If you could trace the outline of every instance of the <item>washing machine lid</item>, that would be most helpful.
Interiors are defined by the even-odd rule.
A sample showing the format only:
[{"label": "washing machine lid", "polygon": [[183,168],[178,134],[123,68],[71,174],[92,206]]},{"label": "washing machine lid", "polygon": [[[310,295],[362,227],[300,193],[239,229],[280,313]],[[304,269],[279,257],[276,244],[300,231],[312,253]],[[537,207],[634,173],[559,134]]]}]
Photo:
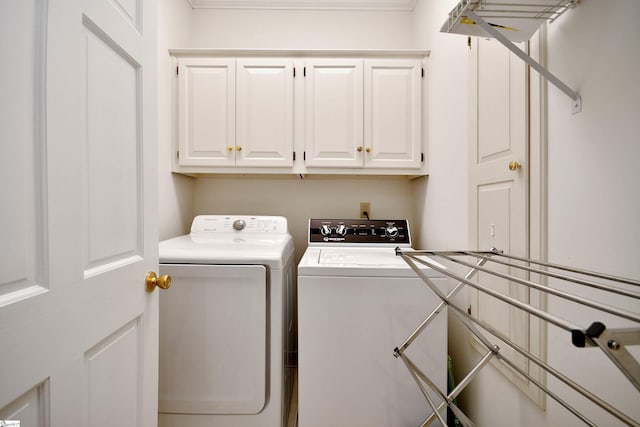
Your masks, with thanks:
[{"label": "washing machine lid", "polygon": [[287,230],[287,221],[285,217],[269,216],[216,215],[201,215],[194,219],[190,234],[162,241],[159,246],[159,261],[163,264],[198,264],[209,265],[216,264],[245,265],[249,264],[266,265],[276,269],[282,268],[289,258],[293,256],[294,248],[292,237]]},{"label": "washing machine lid", "polygon": [[[298,272],[300,276],[340,276],[363,277],[417,277],[417,275],[403,259],[395,254],[395,248],[372,248],[366,247],[362,248],[346,247],[309,247],[303,256],[298,266]],[[445,277],[441,274],[425,266],[421,270],[429,277]]]}]

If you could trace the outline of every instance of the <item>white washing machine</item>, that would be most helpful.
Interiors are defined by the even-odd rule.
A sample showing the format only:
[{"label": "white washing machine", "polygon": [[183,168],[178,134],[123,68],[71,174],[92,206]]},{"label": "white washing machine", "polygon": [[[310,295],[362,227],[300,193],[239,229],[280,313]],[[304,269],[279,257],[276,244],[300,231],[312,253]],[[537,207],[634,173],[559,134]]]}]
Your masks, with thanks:
[{"label": "white washing machine", "polygon": [[172,278],[172,287],[160,297],[159,427],[281,427],[287,425],[288,406],[291,397],[293,378],[288,357],[294,346],[295,295],[294,248],[285,217],[204,215],[194,218],[190,234],[161,242],[159,252],[161,274],[169,274]]},{"label": "white washing machine", "polygon": [[[409,225],[406,220],[331,220],[311,219],[309,223],[309,246],[298,266],[298,416],[300,427],[417,427],[432,413],[430,407],[401,359],[394,357],[393,350],[404,342],[440,301],[425,284],[395,252],[394,247],[411,248]],[[446,395],[447,353],[447,330],[446,313],[440,313],[417,338],[405,352]],[[433,270],[425,269],[425,273],[444,291],[447,279]],[[441,425],[436,421],[431,426]]]}]

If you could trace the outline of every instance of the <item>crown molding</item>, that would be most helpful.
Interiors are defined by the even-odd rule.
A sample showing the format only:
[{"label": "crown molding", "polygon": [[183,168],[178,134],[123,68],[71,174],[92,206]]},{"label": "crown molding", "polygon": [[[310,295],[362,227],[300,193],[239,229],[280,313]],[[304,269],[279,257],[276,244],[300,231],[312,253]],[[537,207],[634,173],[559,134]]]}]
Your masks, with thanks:
[{"label": "crown molding", "polygon": [[345,1],[339,0],[187,0],[193,9],[265,9],[288,10],[351,10],[374,11],[413,11],[417,0],[349,0]]}]

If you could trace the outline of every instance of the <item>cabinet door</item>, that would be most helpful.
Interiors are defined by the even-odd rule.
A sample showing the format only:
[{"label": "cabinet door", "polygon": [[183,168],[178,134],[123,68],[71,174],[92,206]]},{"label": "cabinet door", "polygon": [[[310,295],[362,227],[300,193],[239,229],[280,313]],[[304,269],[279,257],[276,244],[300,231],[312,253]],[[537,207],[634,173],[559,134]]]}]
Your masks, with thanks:
[{"label": "cabinet door", "polygon": [[363,71],[362,60],[318,60],[306,61],[305,81],[306,89],[305,152],[306,166],[335,167],[362,167],[363,163]]},{"label": "cabinet door", "polygon": [[179,164],[187,166],[234,166],[235,124],[235,59],[196,58],[180,60],[179,69]]},{"label": "cabinet door", "polygon": [[421,72],[422,66],[420,60],[365,60],[364,114],[365,168],[419,168],[421,164]]},{"label": "cabinet door", "polygon": [[237,60],[237,115],[236,166],[288,167],[293,165],[293,64],[291,60],[271,59],[261,59],[257,60]]}]

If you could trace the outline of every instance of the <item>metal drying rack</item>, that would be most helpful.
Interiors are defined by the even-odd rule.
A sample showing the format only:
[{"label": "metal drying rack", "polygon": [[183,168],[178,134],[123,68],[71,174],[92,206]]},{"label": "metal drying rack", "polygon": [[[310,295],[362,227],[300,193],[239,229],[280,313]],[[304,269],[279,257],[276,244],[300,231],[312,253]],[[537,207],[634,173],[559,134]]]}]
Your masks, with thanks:
[{"label": "metal drying rack", "polygon": [[516,46],[513,42],[527,41],[544,22],[552,22],[564,14],[567,10],[578,6],[582,0],[461,0],[458,4],[449,14],[441,29],[442,32],[494,38],[534,69],[565,94],[572,99],[572,113],[579,113],[582,109],[582,102],[580,94],[571,88],[546,68]]},{"label": "metal drying rack", "polygon": [[[548,279],[558,284],[578,285],[598,290],[622,298],[640,299],[640,293],[632,289],[640,286],[640,281],[504,254],[493,247],[491,251],[439,251],[405,250],[397,248],[396,255],[401,256],[441,301],[437,306],[403,343],[394,349],[394,356],[401,359],[413,377],[433,412],[421,426],[427,426],[437,418],[446,427],[446,422],[440,412],[447,405],[463,426],[476,426],[453,402],[482,368],[495,359],[517,372],[577,417],[587,425],[596,426],[593,422],[539,380],[533,377],[502,352],[499,346],[491,342],[480,330],[484,330],[585,398],[628,426],[640,426],[639,422],[596,395],[514,342],[494,327],[472,316],[465,310],[452,304],[452,298],[466,285],[570,333],[571,341],[575,347],[599,347],[637,390],[640,398],[640,363],[626,347],[640,344],[640,314],[621,309],[561,290],[559,286],[550,287],[542,283]],[[452,391],[447,394],[439,389],[408,356],[405,351],[439,313],[446,308],[455,315],[476,338],[486,350],[485,354]],[[582,326],[490,288],[480,282],[496,278],[503,279],[584,306],[631,323],[635,327],[621,328],[607,328],[603,323],[596,321],[587,326]],[[426,266],[458,282],[447,295],[428,277],[420,266]],[[539,283],[499,271],[506,268],[540,277]],[[463,277],[441,263],[470,268]],[[443,401],[439,404],[435,402],[428,389]],[[472,280],[479,272],[484,273],[481,279]]]}]

